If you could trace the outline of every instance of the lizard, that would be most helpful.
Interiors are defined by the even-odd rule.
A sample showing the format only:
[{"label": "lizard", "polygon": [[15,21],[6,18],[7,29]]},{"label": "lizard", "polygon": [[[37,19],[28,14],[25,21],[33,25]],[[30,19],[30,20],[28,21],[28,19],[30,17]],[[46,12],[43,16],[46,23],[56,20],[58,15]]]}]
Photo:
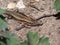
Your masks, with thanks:
[{"label": "lizard", "polygon": [[13,18],[19,22],[21,22],[25,25],[22,27],[29,26],[39,26],[43,24],[41,20],[41,22],[37,22],[39,21],[31,16],[28,16],[21,12],[17,11],[13,11],[5,10],[4,16],[5,15],[12,16]]}]

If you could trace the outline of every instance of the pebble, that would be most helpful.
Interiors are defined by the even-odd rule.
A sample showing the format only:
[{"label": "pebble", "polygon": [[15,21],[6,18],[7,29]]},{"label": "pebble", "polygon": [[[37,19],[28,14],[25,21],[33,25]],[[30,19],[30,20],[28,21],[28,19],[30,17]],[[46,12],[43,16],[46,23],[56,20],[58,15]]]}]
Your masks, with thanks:
[{"label": "pebble", "polygon": [[7,9],[12,9],[16,8],[16,3],[12,2],[7,5]]}]

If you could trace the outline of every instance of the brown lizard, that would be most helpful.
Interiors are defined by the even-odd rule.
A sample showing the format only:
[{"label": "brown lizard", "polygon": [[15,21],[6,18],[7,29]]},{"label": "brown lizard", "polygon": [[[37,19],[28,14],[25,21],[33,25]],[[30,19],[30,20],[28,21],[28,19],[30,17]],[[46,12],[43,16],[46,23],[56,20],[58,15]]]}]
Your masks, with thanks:
[{"label": "brown lizard", "polygon": [[22,13],[23,12],[12,11],[6,10],[4,14],[10,16],[11,16],[16,20],[20,22],[23,22],[25,24],[23,25],[32,26],[37,26],[42,25],[42,22],[37,22],[39,21],[35,19],[30,16],[28,16]]}]

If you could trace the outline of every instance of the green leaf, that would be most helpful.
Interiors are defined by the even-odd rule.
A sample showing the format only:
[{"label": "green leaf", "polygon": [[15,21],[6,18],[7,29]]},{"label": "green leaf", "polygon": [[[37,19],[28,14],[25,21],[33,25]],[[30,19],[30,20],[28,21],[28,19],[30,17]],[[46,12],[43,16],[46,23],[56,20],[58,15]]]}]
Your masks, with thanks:
[{"label": "green leaf", "polygon": [[27,36],[29,44],[27,45],[37,45],[39,38],[38,33],[37,32],[33,34],[32,32],[28,32]]},{"label": "green leaf", "polygon": [[6,44],[0,41],[0,45],[6,45]]},{"label": "green leaf", "polygon": [[0,8],[0,14],[6,13],[5,12],[5,10]]},{"label": "green leaf", "polygon": [[56,10],[60,10],[60,0],[55,0],[55,1],[54,5]]},{"label": "green leaf", "polygon": [[22,45],[28,45],[28,41],[26,39],[24,42],[20,43]]},{"label": "green leaf", "polygon": [[8,37],[7,41],[7,44],[10,45],[20,45],[19,38],[15,35],[10,32],[9,31],[7,37],[8,35],[7,39]]},{"label": "green leaf", "polygon": [[[49,40],[49,38],[44,36],[43,35],[40,39],[37,32],[36,33],[28,32],[27,37],[29,39],[22,42],[20,42],[20,39],[14,34],[9,31],[5,32],[7,33],[5,37],[7,42],[7,45],[50,45]],[[4,45],[3,41],[1,44],[2,45]]]},{"label": "green leaf", "polygon": [[0,18],[0,30],[5,30],[3,29],[7,28],[7,23],[3,20]]},{"label": "green leaf", "polygon": [[34,32],[33,39],[34,37],[33,41],[34,45],[37,45],[39,40],[39,36],[37,31],[35,34]]},{"label": "green leaf", "polygon": [[41,37],[38,43],[38,45],[50,45],[49,40],[49,38],[44,36],[42,37]]},{"label": "green leaf", "polygon": [[32,32],[28,32],[27,36],[28,40],[28,42],[29,44],[27,45],[33,45],[33,33]]}]

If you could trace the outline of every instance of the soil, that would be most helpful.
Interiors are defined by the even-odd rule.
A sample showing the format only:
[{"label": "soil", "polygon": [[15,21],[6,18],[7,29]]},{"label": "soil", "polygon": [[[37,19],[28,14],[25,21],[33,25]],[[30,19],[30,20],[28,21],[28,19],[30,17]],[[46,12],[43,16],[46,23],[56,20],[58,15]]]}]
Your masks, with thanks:
[{"label": "soil", "polygon": [[[15,20],[14,19],[10,19],[6,20],[8,23],[10,31],[11,31],[20,37],[22,41],[26,39],[26,34],[29,32],[27,31],[38,32],[40,36],[44,35],[48,37],[49,37],[49,38],[51,45],[60,45],[60,19],[58,19],[58,18],[60,14],[60,13],[58,14],[56,13],[58,13],[54,8],[54,1],[56,0],[39,0],[39,2],[36,2],[31,4],[30,1],[31,0],[23,0],[25,5],[26,5],[26,8],[24,9],[20,9],[19,11],[24,13],[25,14],[29,16],[30,15],[34,17],[36,19],[40,18],[39,21],[41,20],[43,23],[44,24],[40,26],[36,26],[32,27],[32,25],[30,28],[26,28],[26,27],[19,30],[16,29],[19,28],[23,25],[19,23]],[[2,1],[2,6],[0,3],[0,7],[5,9],[7,4],[10,2],[16,1],[14,0],[7,0],[9,1],[5,0],[0,0],[1,3]],[[33,7],[27,6],[30,4],[35,6],[39,9],[37,9],[32,6]],[[18,1],[19,0],[17,0],[17,1]],[[7,2],[6,3],[6,1],[7,1]],[[5,4],[5,5],[4,6],[4,4]],[[56,16],[53,16],[54,15]],[[41,19],[41,17],[42,17],[42,18]]]}]

